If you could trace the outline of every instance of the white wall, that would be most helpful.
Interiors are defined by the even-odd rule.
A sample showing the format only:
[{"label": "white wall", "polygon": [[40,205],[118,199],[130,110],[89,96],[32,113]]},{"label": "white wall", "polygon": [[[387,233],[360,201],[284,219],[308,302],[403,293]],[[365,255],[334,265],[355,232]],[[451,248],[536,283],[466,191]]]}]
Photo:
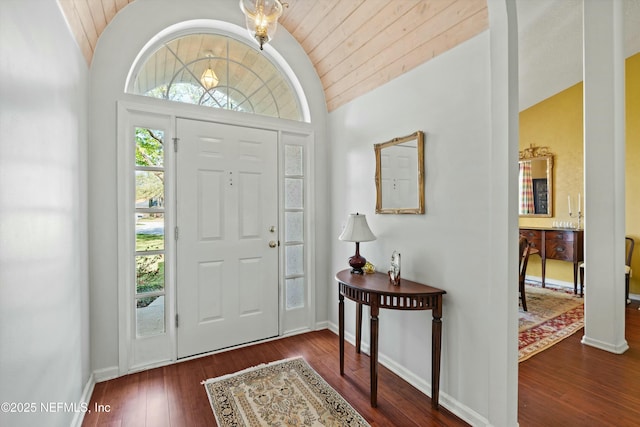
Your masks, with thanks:
[{"label": "white wall", "polygon": [[[90,90],[91,126],[89,153],[91,168],[89,172],[90,187],[89,204],[91,284],[91,344],[92,366],[99,376],[116,375],[118,362],[117,221],[116,166],[116,101],[124,99],[134,102],[145,102],[157,105],[162,101],[124,94],[125,81],[130,68],[139,52],[149,40],[170,26],[194,19],[220,20],[244,27],[245,21],[236,0],[182,0],[178,8],[175,0],[136,0],[118,13],[102,34],[92,62]],[[316,150],[313,156],[317,183],[326,183],[327,157],[325,145],[326,107],[320,82],[308,58],[298,43],[283,28],[279,28],[277,35],[270,44],[282,55],[299,79],[309,103]],[[316,290],[316,318],[318,324],[326,324],[326,283],[318,283]],[[326,185],[319,185],[316,194],[315,205],[321,210],[328,205]],[[328,253],[318,249],[316,259],[316,271],[327,271]],[[319,231],[328,228],[329,219],[327,215],[316,214],[315,224]],[[316,237],[319,248],[327,248],[327,236],[321,232]],[[211,110],[211,117],[217,114],[234,113]]]},{"label": "white wall", "polygon": [[87,65],[73,39],[56,2],[48,0],[8,0],[0,3],[0,402],[35,403],[36,413],[25,414],[0,412],[0,426],[68,426],[76,413],[53,406],[54,413],[42,411],[41,403],[78,404],[89,375],[86,188],[87,83],[88,75]]},{"label": "white wall", "polygon": [[[387,271],[392,250],[398,250],[402,257],[402,277],[445,289],[444,304],[441,403],[475,424],[486,424],[489,417],[488,389],[489,345],[489,303],[491,254],[489,250],[492,210],[490,184],[492,178],[491,79],[489,32],[486,32],[329,114],[329,139],[331,143],[332,185],[332,273],[348,267],[347,258],[354,253],[354,244],[341,242],[337,239],[349,213],[363,212],[378,240],[361,244],[361,253],[381,271]],[[410,134],[418,130],[425,131],[426,215],[375,215],[374,144]],[[380,318],[380,354],[383,361],[426,389],[425,379],[430,378],[431,312],[381,311]],[[354,303],[346,303],[347,333],[354,334]],[[333,328],[337,326],[337,296],[329,299],[329,318]],[[368,325],[363,331],[363,339],[368,343]]]}]

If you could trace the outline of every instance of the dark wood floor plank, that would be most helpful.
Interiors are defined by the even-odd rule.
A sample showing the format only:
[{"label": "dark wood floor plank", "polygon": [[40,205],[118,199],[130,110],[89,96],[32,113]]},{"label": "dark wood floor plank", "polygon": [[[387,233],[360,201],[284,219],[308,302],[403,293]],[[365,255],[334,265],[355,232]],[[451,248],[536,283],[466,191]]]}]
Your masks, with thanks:
[{"label": "dark wood floor plank", "polygon": [[636,426],[640,424],[640,364],[640,315],[637,302],[626,307],[626,337],[630,349],[621,356],[581,344],[582,330],[549,349],[519,364],[519,425],[523,427],[532,426],[578,425],[583,426]]},{"label": "dark wood floor plank", "polygon": [[378,408],[371,408],[369,392],[369,358],[364,354],[357,354],[354,347],[347,343],[345,355],[346,365],[345,376],[339,376],[338,337],[327,329],[258,344],[122,377],[96,385],[90,404],[111,404],[112,413],[88,413],[82,426],[132,425],[143,426],[211,426],[216,424],[202,381],[273,361],[301,356],[360,413],[374,426],[464,426],[468,425],[445,410],[432,411],[429,398],[385,368],[380,365],[380,375]]},{"label": "dark wood floor plank", "polygon": [[[170,365],[96,384],[89,407],[93,409],[96,404],[110,406],[110,412],[91,412],[86,414],[83,426],[213,426],[215,421],[202,381],[272,361],[301,356],[373,426],[463,426],[468,425],[443,408],[439,411],[432,411],[428,397],[381,365],[379,371],[378,408],[371,408],[369,394],[369,357],[364,354],[357,354],[354,347],[347,343],[345,347],[345,376],[339,376],[338,337],[328,330],[324,330],[275,340]],[[627,339],[630,349],[622,355],[616,355],[581,344],[582,331],[578,332],[555,346],[519,364],[519,426],[637,426],[640,419],[640,312],[636,303],[627,307]]]}]

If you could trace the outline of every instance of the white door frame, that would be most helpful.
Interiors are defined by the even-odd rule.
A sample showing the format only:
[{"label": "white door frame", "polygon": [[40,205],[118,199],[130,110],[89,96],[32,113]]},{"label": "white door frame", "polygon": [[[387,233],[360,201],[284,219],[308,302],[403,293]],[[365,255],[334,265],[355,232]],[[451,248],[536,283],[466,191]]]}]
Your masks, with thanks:
[{"label": "white door frame", "polygon": [[[140,363],[134,361],[135,319],[132,312],[133,296],[132,292],[135,267],[132,262],[135,249],[132,238],[134,234],[133,223],[127,220],[133,217],[133,167],[134,163],[131,130],[133,126],[145,126],[144,117],[153,118],[152,123],[164,123],[166,141],[174,141],[176,118],[186,118],[270,130],[278,132],[278,176],[279,188],[283,191],[284,173],[282,169],[283,147],[286,142],[305,146],[305,157],[304,161],[307,177],[304,188],[306,209],[308,213],[305,223],[306,308],[287,312],[285,305],[283,264],[284,260],[283,246],[280,246],[279,287],[280,312],[279,319],[279,337],[315,330],[315,287],[314,250],[315,244],[314,213],[314,171],[313,167],[314,131],[310,124],[250,114],[170,102],[137,96],[125,95],[117,104],[117,142],[118,284],[118,313],[119,375],[174,363],[177,359],[175,315],[176,311],[175,266],[175,239],[166,239],[165,257],[166,287],[166,345],[169,350],[159,357]],[[175,200],[175,159],[172,146],[166,148],[165,169],[165,185],[166,199],[165,234],[174,236],[176,207]],[[284,210],[282,200],[279,206],[279,220],[284,224]],[[278,238],[283,241],[283,227],[279,227]]]}]

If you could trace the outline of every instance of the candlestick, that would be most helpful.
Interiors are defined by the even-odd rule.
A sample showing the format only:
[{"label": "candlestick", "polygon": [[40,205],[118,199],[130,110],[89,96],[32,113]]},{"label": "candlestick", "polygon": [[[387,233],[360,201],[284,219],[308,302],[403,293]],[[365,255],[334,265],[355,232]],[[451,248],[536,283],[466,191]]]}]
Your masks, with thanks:
[{"label": "candlestick", "polygon": [[571,215],[572,210],[571,209],[571,199],[569,194],[568,196],[568,206],[569,214]]},{"label": "candlestick", "polygon": [[579,211],[577,214],[569,213],[569,216],[572,218],[577,218],[578,220],[577,229],[581,229],[582,227],[582,223],[581,225],[582,220],[584,217],[583,213]]}]

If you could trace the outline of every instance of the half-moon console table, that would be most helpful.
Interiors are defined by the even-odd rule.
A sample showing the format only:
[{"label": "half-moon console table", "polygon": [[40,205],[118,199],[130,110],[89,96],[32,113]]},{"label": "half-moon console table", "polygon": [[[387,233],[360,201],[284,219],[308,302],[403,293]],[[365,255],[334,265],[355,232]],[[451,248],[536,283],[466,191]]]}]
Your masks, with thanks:
[{"label": "half-moon console table", "polygon": [[401,310],[432,310],[432,365],[431,386],[432,394],[431,399],[433,408],[438,409],[441,352],[442,314],[442,297],[446,291],[401,278],[400,286],[394,286],[387,275],[378,272],[371,274],[352,274],[349,268],[336,274],[339,287],[339,337],[340,359],[340,374],[344,376],[344,301],[345,297],[357,303],[356,319],[356,352],[360,353],[362,317],[362,305],[370,305],[370,367],[371,407],[377,407],[378,352],[378,319],[379,309],[383,308]]}]

